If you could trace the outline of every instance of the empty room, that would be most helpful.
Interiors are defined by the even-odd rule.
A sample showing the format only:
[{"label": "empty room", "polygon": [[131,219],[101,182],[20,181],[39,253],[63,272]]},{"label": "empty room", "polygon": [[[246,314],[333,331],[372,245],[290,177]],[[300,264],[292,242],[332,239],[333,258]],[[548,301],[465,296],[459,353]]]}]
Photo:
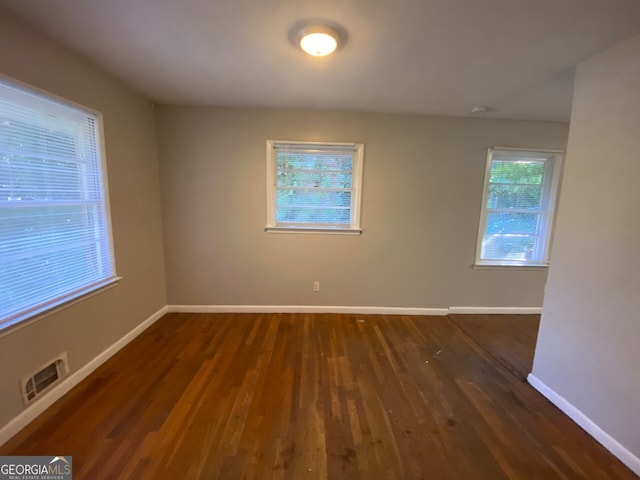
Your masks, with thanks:
[{"label": "empty room", "polygon": [[303,1],[0,0],[0,479],[609,479],[634,479],[640,476],[640,1],[634,0],[543,0]]}]

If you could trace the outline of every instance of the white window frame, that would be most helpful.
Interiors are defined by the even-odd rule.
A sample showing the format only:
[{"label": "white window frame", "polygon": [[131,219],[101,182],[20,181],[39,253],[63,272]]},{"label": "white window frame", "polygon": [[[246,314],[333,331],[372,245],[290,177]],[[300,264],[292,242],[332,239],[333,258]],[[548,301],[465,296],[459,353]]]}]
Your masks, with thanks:
[{"label": "white window frame", "polygon": [[[104,243],[108,250],[108,265],[104,265],[105,272],[110,272],[99,280],[93,282],[39,302],[7,316],[0,316],[0,337],[37,320],[99,293],[116,285],[121,279],[116,273],[116,268],[108,186],[106,156],[104,142],[103,116],[100,112],[10,77],[0,74],[0,84],[50,102],[58,104],[64,107],[73,109],[93,118],[96,147],[96,154],[98,158],[99,183],[102,200],[100,204],[104,221],[106,237]],[[46,204],[46,200],[37,203]]]},{"label": "white window frame", "polygon": [[[509,267],[546,268],[549,263],[550,248],[552,239],[562,165],[564,152],[557,150],[546,150],[522,148],[500,147],[493,147],[488,149],[481,209],[476,248],[475,267]],[[521,161],[527,159],[544,162],[545,166],[542,184],[541,208],[537,211],[523,211],[523,213],[535,213],[540,215],[537,230],[538,241],[536,242],[534,259],[482,258],[483,241],[487,227],[488,213],[504,211],[518,212],[513,209],[488,209],[487,207],[491,175],[491,168],[494,158],[497,154],[501,156],[506,155],[510,157],[507,161]],[[505,161],[503,157],[497,161]]]},{"label": "white window frame", "polygon": [[[266,140],[267,171],[267,219],[266,232],[281,233],[317,233],[340,234],[362,234],[360,223],[364,143],[312,142]],[[341,153],[352,152],[351,208],[350,224],[344,226],[338,225],[328,226],[278,223],[276,219],[277,199],[277,152],[279,148],[287,148],[290,147],[311,153],[320,149],[333,149]]]}]

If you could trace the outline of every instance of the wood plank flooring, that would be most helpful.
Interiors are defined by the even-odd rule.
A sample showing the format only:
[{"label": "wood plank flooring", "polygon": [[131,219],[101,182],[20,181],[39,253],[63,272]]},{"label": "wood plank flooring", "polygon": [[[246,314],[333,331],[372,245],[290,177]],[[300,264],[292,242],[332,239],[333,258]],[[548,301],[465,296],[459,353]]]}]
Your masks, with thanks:
[{"label": "wood plank flooring", "polygon": [[535,349],[540,319],[540,315],[493,315],[475,314],[471,315],[451,314],[449,318],[500,363],[520,379],[524,381],[532,369]]},{"label": "wood plank flooring", "polygon": [[636,476],[521,379],[517,378],[448,317],[299,314],[170,314],[161,319],[1,448],[0,454],[73,455],[74,480],[119,479],[434,479],[630,479]]}]

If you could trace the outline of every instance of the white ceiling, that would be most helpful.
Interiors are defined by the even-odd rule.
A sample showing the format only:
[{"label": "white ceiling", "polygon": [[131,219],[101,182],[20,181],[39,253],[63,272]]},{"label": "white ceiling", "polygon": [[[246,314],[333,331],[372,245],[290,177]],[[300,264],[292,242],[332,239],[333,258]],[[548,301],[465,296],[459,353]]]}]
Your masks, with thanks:
[{"label": "white ceiling", "polygon": [[[487,117],[568,121],[575,65],[580,61],[640,32],[640,0],[181,0],[0,0],[2,4],[61,42],[67,44],[157,102],[175,104],[312,108],[468,116],[473,105],[490,105],[496,109]],[[325,19],[339,24],[349,33],[346,45],[330,58],[311,58],[293,46],[287,38],[293,25],[305,19]]]}]

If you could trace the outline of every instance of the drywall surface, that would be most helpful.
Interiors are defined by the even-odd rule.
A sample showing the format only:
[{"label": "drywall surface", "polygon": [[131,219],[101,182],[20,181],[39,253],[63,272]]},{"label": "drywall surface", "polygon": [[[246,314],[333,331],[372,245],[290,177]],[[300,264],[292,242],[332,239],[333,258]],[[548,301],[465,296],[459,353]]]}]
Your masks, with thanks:
[{"label": "drywall surface", "polygon": [[[457,306],[541,307],[546,271],[498,270],[473,269],[487,149],[492,146],[565,149],[568,124],[548,122],[527,122],[365,113],[266,109],[159,106],[158,113],[158,135],[163,205],[163,219],[169,303],[181,305],[288,305],[412,307],[436,308]],[[362,236],[266,233],[266,139],[325,142],[361,142],[365,143],[361,224]],[[320,292],[312,292],[313,281],[320,281]]]},{"label": "drywall surface", "polygon": [[640,431],[638,420],[640,401],[640,350],[637,345],[640,338],[640,190],[637,185],[640,175],[640,36],[580,63],[577,72],[567,156],[553,252],[533,370],[537,378],[573,405],[635,456],[640,458]]},{"label": "drywall surface", "polygon": [[74,53],[50,41],[2,10],[0,17],[0,73],[102,112],[104,121],[105,140],[117,274],[123,278],[119,285],[24,327],[0,337],[0,428],[23,410],[19,387],[19,380],[61,352],[67,351],[72,372],[80,368],[166,304],[159,188],[155,130],[155,114],[148,101],[115,79],[97,70]]}]

